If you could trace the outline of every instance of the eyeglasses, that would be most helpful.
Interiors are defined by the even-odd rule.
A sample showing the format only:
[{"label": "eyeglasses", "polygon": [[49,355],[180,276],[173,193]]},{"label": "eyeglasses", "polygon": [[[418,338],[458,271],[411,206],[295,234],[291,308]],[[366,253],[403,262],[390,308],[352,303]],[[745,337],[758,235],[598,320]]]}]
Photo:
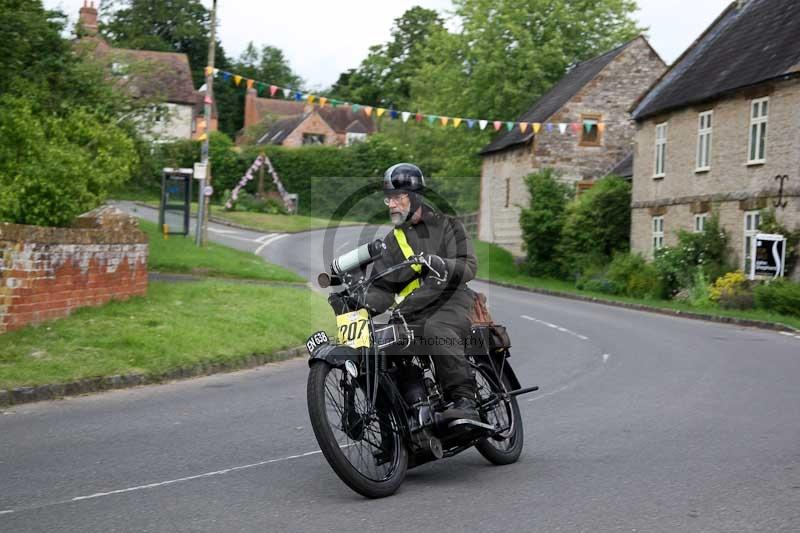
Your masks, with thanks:
[{"label": "eyeglasses", "polygon": [[398,204],[404,201],[408,198],[408,194],[401,194],[397,195],[393,195],[384,197],[384,204],[388,206],[392,203]]}]

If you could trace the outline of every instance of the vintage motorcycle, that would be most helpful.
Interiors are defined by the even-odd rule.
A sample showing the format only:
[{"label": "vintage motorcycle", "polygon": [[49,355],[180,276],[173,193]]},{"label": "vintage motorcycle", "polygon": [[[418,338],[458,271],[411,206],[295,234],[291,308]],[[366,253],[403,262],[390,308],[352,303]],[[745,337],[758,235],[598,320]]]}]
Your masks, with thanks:
[{"label": "vintage motorcycle", "polygon": [[336,340],[330,339],[324,330],[309,336],[306,346],[310,355],[307,400],[312,427],[322,452],[337,475],[354,491],[371,499],[392,495],[404,480],[407,470],[433,460],[455,455],[473,446],[490,462],[501,465],[517,462],[523,447],[523,427],[516,396],[539,389],[535,387],[522,388],[508,361],[510,343],[503,327],[495,324],[473,324],[469,338],[464,340],[468,360],[476,381],[478,410],[481,421],[447,418],[443,413],[449,407],[435,378],[435,360],[420,351],[414,340],[420,333],[419,328],[408,324],[397,309],[392,310],[388,324],[376,324],[365,308],[365,296],[371,285],[380,278],[411,265],[423,265],[423,271],[438,275],[421,256],[414,256],[382,272],[367,276],[366,267],[381,254],[384,245],[378,239],[332,261],[331,273],[321,273],[317,279],[321,287],[344,286],[337,300],[351,302],[346,309],[338,308]]}]

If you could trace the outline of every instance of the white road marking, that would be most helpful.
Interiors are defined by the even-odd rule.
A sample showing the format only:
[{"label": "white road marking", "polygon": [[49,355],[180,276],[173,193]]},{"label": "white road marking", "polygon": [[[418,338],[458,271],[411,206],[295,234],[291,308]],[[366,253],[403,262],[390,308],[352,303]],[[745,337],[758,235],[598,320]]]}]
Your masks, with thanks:
[{"label": "white road marking", "polygon": [[215,233],[226,235],[239,235],[240,233],[239,231],[233,230],[221,229],[210,227],[208,227],[208,231]]},{"label": "white road marking", "polygon": [[263,249],[263,248],[276,241],[287,236],[289,234],[276,234],[265,240],[261,241],[261,245],[253,252],[258,256]]},{"label": "white road marking", "polygon": [[71,501],[79,501],[93,499],[113,495],[153,488],[203,478],[226,474],[232,472],[256,467],[278,462],[281,462],[304,457],[321,453],[321,449],[311,452],[263,461],[255,463],[197,475],[144,485],[110,491],[72,498]]},{"label": "white road marking", "polygon": [[0,511],[0,515],[5,514],[9,514],[15,512],[12,510],[3,510],[5,511]]},{"label": "white road marking", "polygon": [[572,331],[557,325],[525,315],[519,315],[523,318],[546,326],[551,328],[556,329],[561,332],[571,335],[583,340],[588,340],[588,337]]},{"label": "white road marking", "polygon": [[567,384],[555,390],[535,397],[527,400],[529,402],[533,402],[558,393],[563,391],[569,388],[572,384]]},{"label": "white road marking", "polygon": [[608,360],[610,356],[610,355],[606,353],[602,355],[603,359],[603,361],[605,364]]},{"label": "white road marking", "polygon": [[785,332],[781,331],[780,334],[783,335],[794,338],[799,339],[800,339],[800,335],[795,334],[790,332]]},{"label": "white road marking", "polygon": [[275,234],[265,234],[253,240],[256,242],[263,243],[264,241],[265,240],[270,238]]}]

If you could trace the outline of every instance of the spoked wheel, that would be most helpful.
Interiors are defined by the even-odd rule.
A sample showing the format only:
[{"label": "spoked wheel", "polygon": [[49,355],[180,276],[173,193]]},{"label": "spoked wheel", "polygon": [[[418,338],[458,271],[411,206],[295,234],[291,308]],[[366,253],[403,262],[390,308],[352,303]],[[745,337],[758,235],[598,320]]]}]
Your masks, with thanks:
[{"label": "spoked wheel", "polygon": [[[515,396],[506,401],[499,400],[486,413],[486,422],[506,429],[498,434],[487,438],[477,443],[476,447],[480,454],[493,464],[503,465],[517,462],[523,447],[523,429],[519,407]],[[479,405],[496,397],[502,391],[492,372],[479,366],[475,372]],[[513,389],[504,372],[503,379],[507,390]]]},{"label": "spoked wheel", "polygon": [[[393,495],[405,477],[408,464],[408,455],[400,435],[399,416],[390,408],[380,408],[374,413],[369,412],[369,405],[363,386],[349,376],[344,368],[339,368],[320,362],[311,366],[307,389],[307,399],[310,418],[315,435],[322,452],[335,472],[351,489],[369,498],[378,498]],[[383,404],[379,392],[378,407]]]}]

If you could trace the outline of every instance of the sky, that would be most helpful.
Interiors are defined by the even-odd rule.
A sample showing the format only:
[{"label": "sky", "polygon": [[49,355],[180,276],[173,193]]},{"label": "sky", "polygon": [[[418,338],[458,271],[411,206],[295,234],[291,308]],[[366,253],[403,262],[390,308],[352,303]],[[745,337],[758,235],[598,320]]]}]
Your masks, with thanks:
[{"label": "sky", "polygon": [[[341,73],[357,66],[366,56],[370,46],[388,41],[393,21],[414,5],[435,9],[445,16],[451,5],[451,0],[339,0],[335,1],[306,0],[297,3],[259,0],[218,0],[218,11],[220,39],[229,57],[237,57],[251,40],[259,47],[268,44],[282,49],[292,68],[305,82],[304,90],[321,90],[333,84]],[[668,64],[674,61],[708,26],[732,0],[638,0],[639,9],[635,16],[640,25],[648,28],[647,34],[653,47]],[[52,9],[58,8],[69,15],[72,25],[84,0],[44,0],[45,7]],[[202,0],[209,8],[212,0]]]}]

